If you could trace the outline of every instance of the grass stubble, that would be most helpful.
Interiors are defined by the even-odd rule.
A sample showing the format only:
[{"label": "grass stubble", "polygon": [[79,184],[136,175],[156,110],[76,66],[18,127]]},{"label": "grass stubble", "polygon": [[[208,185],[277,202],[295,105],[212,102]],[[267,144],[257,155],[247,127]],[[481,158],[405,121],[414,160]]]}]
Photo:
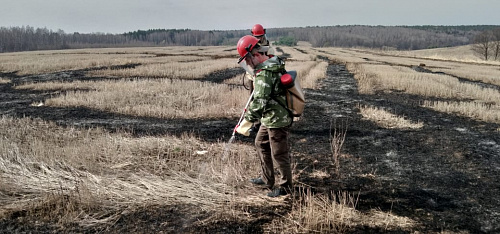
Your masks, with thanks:
[{"label": "grass stubble", "polygon": [[[111,132],[98,128],[61,127],[45,120],[2,116],[0,120],[0,218],[8,218],[21,211],[41,222],[62,227],[75,224],[85,228],[110,228],[124,215],[134,212],[145,204],[154,205],[190,204],[212,214],[190,225],[202,225],[222,219],[227,219],[245,222],[253,218],[244,207],[252,206],[263,207],[284,202],[267,198],[261,192],[250,187],[246,181],[260,170],[253,146],[236,142],[229,147],[228,157],[221,159],[226,142],[208,143],[192,135],[154,137],[150,136],[137,138],[126,132]],[[101,69],[91,72],[92,76],[118,78],[113,80],[31,83],[16,85],[16,89],[64,91],[59,95],[45,100],[44,105],[61,107],[82,106],[128,115],[164,118],[199,118],[238,117],[247,97],[242,94],[241,75],[220,84],[202,83],[198,79],[213,71],[235,67],[233,60],[222,58],[209,62],[209,57],[215,52],[230,55],[227,47],[202,48],[169,47],[163,48],[138,48],[10,53],[0,55],[2,72],[21,71],[17,74],[36,74],[93,67],[135,64],[141,65],[124,69]],[[290,56],[287,70],[297,70],[303,87],[309,89],[317,88],[318,81],[326,76],[327,62],[316,58],[322,56],[346,64],[357,80],[360,93],[371,93],[382,90],[396,90],[429,98],[422,106],[444,112],[453,113],[489,122],[499,123],[499,92],[473,84],[465,84],[450,76],[422,73],[410,69],[408,64],[414,64],[419,57],[397,57],[398,64],[388,65],[390,56],[356,50],[333,48],[313,49],[307,46],[299,49],[289,48],[284,49]],[[356,210],[357,195],[335,190],[328,194],[312,194],[306,186],[292,196],[290,212],[280,216],[264,226],[264,231],[295,233],[313,232],[326,233],[341,233],[360,225],[392,230],[409,230],[419,224],[410,219],[378,210],[362,212]],[[363,116],[385,128],[418,129],[426,123],[408,121],[404,116],[398,116],[374,106],[358,106]],[[340,167],[341,150],[346,132],[336,131],[331,142],[333,163]],[[484,80],[492,74],[483,69],[481,74],[468,75],[461,72],[465,79]],[[435,102],[435,97],[455,98],[459,101]],[[0,84],[7,84],[11,80],[2,78]],[[464,63],[446,62],[459,67]]]}]

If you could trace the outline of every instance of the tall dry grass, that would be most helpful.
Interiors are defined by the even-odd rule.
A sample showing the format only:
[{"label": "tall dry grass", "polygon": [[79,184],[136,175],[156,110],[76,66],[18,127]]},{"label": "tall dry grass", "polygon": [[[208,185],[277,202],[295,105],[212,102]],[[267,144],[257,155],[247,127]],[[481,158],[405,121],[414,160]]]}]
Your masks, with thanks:
[{"label": "tall dry grass", "polygon": [[[46,90],[56,88],[60,90],[78,90],[76,91],[69,91],[57,97],[47,99],[44,104],[48,106],[69,107],[81,106],[110,112],[145,117],[168,118],[216,118],[235,117],[244,104],[248,97],[241,94],[241,88],[232,88],[226,85],[222,85],[185,80],[154,79],[150,80],[142,80],[126,81],[126,80],[91,82],[53,83],[21,85],[16,88],[21,89]],[[82,89],[86,91],[78,91]]]},{"label": "tall dry grass", "polygon": [[473,81],[477,81],[498,86],[500,86],[500,66],[483,65],[473,64],[462,64],[464,65],[453,67],[449,66],[447,67],[439,67],[431,69],[436,72],[443,72],[455,76],[468,79]]},{"label": "tall dry grass", "polygon": [[286,70],[293,70],[297,71],[297,79],[299,79],[301,83],[300,83],[302,88],[316,88],[317,82],[322,79],[326,77],[326,69],[328,65],[328,62],[312,61],[290,61],[286,63]]},{"label": "tall dry grass", "polygon": [[[424,98],[443,98],[461,100],[470,100],[467,102],[459,102],[455,103],[447,102],[442,102],[431,104],[427,103],[424,106],[448,113],[457,113],[475,119],[483,120],[489,122],[498,123],[497,115],[500,108],[500,92],[496,89],[483,87],[478,84],[470,83],[465,83],[454,77],[448,75],[417,72],[409,67],[383,64],[364,63],[348,63],[348,69],[355,74],[357,80],[360,93],[370,94],[379,91],[397,90],[410,94],[422,96]],[[457,108],[462,110],[457,112]],[[450,105],[447,107],[443,106]]]},{"label": "tall dry grass", "polygon": [[[202,209],[216,212],[226,203],[232,201],[237,188],[247,183],[243,175],[252,173],[258,167],[252,147],[247,145],[235,144],[229,150],[229,157],[223,162],[222,155],[223,144],[210,144],[188,135],[179,138],[168,136],[158,138],[152,137],[134,138],[125,133],[109,133],[101,129],[83,129],[58,127],[53,123],[37,120],[2,117],[0,121],[0,151],[2,155],[0,162],[1,182],[0,217],[4,217],[11,212],[18,210],[30,210],[34,215],[45,219],[54,218],[60,222],[76,223],[83,225],[113,224],[126,211],[130,212],[146,203],[151,204],[192,204]],[[8,194],[25,194],[25,196],[12,196]]]},{"label": "tall dry grass", "polygon": [[[342,156],[342,148],[344,144],[346,138],[347,132],[347,128],[348,124],[345,122],[340,123],[332,122],[330,128],[330,145],[332,157],[332,161],[335,168],[335,173],[337,177],[340,177],[340,159]],[[332,130],[333,128],[333,132],[332,134]]]},{"label": "tall dry grass", "polygon": [[486,61],[479,58],[470,50],[470,46],[459,46],[461,47],[442,48],[413,51],[392,51],[370,50],[365,49],[361,50],[355,50],[351,52],[354,55],[364,54],[364,59],[371,63],[386,64],[410,66],[416,66],[423,63],[426,69],[435,72],[442,72],[451,75],[474,81],[478,81],[489,84],[500,85],[500,62],[496,61]]},{"label": "tall dry grass", "polygon": [[77,53],[43,52],[23,52],[21,53],[16,53],[0,54],[0,70],[4,72],[17,72],[18,75],[35,74],[49,73],[67,70],[73,70],[118,65],[122,65],[140,62],[141,58],[146,57],[153,57],[153,55],[135,54],[106,54],[94,53],[90,54],[82,53]]},{"label": "tall dry grass", "polygon": [[466,45],[462,46],[441,48],[426,49],[409,51],[399,51],[395,50],[391,51],[378,51],[378,52],[390,55],[397,56],[411,57],[420,58],[425,58],[435,60],[449,61],[465,63],[489,64],[500,65],[500,62],[496,61],[486,61],[481,58],[475,54],[472,50],[471,45]]},{"label": "tall dry grass", "polygon": [[420,73],[410,68],[385,65],[364,64],[364,65],[349,68],[356,73],[360,73],[372,78],[368,85],[364,83],[359,85],[366,85],[363,90],[371,88],[375,91],[380,90],[395,90],[404,91],[408,93],[430,97],[455,98],[471,98],[490,102],[494,102],[500,100],[500,94],[496,89],[484,88],[476,84],[464,83],[459,81],[457,78],[446,75],[426,73]]},{"label": "tall dry grass", "polygon": [[265,232],[274,233],[337,233],[358,232],[357,227],[369,227],[386,231],[409,230],[419,224],[408,218],[395,215],[390,212],[382,212],[377,210],[373,210],[367,213],[363,213],[356,210],[358,199],[354,194],[350,194],[346,192],[332,192],[332,194],[317,195],[313,195],[309,189],[302,190],[299,199],[293,201],[291,212],[278,219],[273,220],[270,224],[265,226]]},{"label": "tall dry grass", "polygon": [[[358,84],[359,93],[370,94],[377,92],[391,92],[395,90],[428,98],[439,98],[456,99],[456,102],[426,102],[425,106],[438,111],[465,116],[475,119],[497,123],[496,117],[499,109],[500,94],[498,89],[486,87],[474,82],[479,82],[500,86],[500,63],[476,59],[470,50],[464,47],[405,52],[397,51],[388,51],[361,49],[329,48],[315,49],[317,54],[347,65],[349,71],[354,74]],[[421,64],[425,64],[424,68],[437,74],[417,72],[413,69]],[[472,82],[464,82],[452,76],[456,76]]]},{"label": "tall dry grass", "polygon": [[310,52],[309,50],[305,51],[305,48],[300,47],[296,47],[280,46],[279,48],[283,51],[282,54],[287,54],[290,56],[286,59],[289,61],[313,61],[316,59],[316,55]]},{"label": "tall dry grass", "polygon": [[318,62],[315,66],[311,68],[307,74],[301,82],[303,82],[301,84],[303,88],[314,89],[318,88],[318,84],[320,83],[320,80],[326,78],[326,73],[328,65],[329,65],[328,62],[323,61],[322,62]]},{"label": "tall dry grass", "polygon": [[[474,81],[478,81],[490,84],[500,85],[500,62],[486,61],[480,60],[469,50],[463,49],[463,47],[444,48],[418,51],[389,51],[361,49],[322,48],[317,50],[318,54],[343,63],[354,64],[363,64],[399,66],[404,66],[408,67],[417,66],[421,64],[426,64],[425,68],[433,72],[442,72],[451,75]],[[439,54],[440,58],[429,56],[425,54]],[[457,57],[466,57],[470,59],[457,59]]]},{"label": "tall dry grass", "polygon": [[[256,218],[245,211],[245,207],[259,207],[265,210],[270,205],[283,205],[283,201],[266,198],[262,192],[249,187],[247,179],[258,173],[260,167],[251,144],[234,143],[229,147],[226,160],[221,159],[226,143],[208,143],[191,135],[134,138],[127,132],[111,133],[99,128],[86,129],[73,127],[61,127],[49,122],[24,118],[20,119],[3,116],[0,120],[0,217],[7,217],[15,211],[27,210],[41,221],[78,224],[87,227],[111,225],[125,215],[147,204],[160,205],[189,204],[213,214],[205,222],[226,218],[248,221]],[[44,104],[59,107],[84,106],[110,112],[161,118],[203,118],[238,117],[249,95],[242,95],[243,88],[228,84],[239,84],[241,77],[237,76],[223,84],[202,83],[197,79],[213,71],[236,67],[234,47],[167,47],[159,48],[95,49],[0,54],[0,72],[16,71],[20,74],[34,74],[76,69],[129,64],[141,64],[133,68],[106,70],[91,72],[95,76],[132,78],[112,81],[98,81],[50,82],[19,85],[17,89],[63,91],[63,94],[45,100]],[[429,64],[430,59],[397,57],[359,50],[336,48],[313,49],[309,47],[283,48],[292,58],[287,63],[287,70],[297,70],[304,88],[316,88],[317,81],[325,77],[328,63],[317,60],[317,54],[347,64],[356,77],[361,93],[399,91],[426,97],[444,97],[461,100],[463,105],[471,102],[484,104],[488,109],[472,105],[470,113],[490,113],[489,121],[498,121],[498,95],[494,91],[471,84],[465,84],[450,76],[418,73],[408,67],[424,61],[429,69],[459,69],[465,64],[443,61]],[[360,226],[366,226],[388,231],[410,230],[419,224],[411,219],[376,210],[361,212],[356,210],[357,199],[354,195],[339,191],[331,194],[315,194],[305,190],[291,197],[292,210],[264,227],[266,231],[280,233],[341,233]],[[366,106],[361,108],[363,116],[387,128],[409,129],[422,127],[422,123],[416,123],[379,108]],[[332,153],[340,154],[342,135],[337,135]],[[455,104],[449,102],[441,111],[468,114],[459,108],[444,110]],[[437,108],[442,103],[424,102],[430,108]],[[483,78],[497,73],[484,71]],[[330,174],[318,172],[317,176],[330,176]],[[479,119],[484,117],[471,114],[471,118]],[[488,65],[483,70],[497,68]],[[153,77],[178,79],[148,79]]]},{"label": "tall dry grass", "polygon": [[[69,70],[73,70],[102,67],[107,67],[130,64],[142,64],[147,67],[141,69],[147,73],[142,73],[136,72],[140,77],[148,76],[148,73],[153,73],[153,69],[162,68],[159,64],[166,64],[174,62],[187,62],[212,59],[218,56],[234,56],[233,60],[225,66],[233,66],[237,58],[235,51],[227,50],[231,47],[216,47],[212,48],[194,47],[157,47],[147,48],[115,48],[93,49],[84,49],[49,51],[34,51],[28,52],[6,53],[0,54],[0,71],[7,72],[16,72],[20,75],[48,73]],[[192,67],[185,67],[185,69],[197,69],[202,66],[192,65]],[[166,69],[169,65],[163,65]],[[161,69],[158,73],[161,73]]]},{"label": "tall dry grass", "polygon": [[[230,204],[248,202],[238,196],[238,188],[247,186],[246,177],[258,170],[256,156],[251,146],[235,143],[228,149],[226,160],[222,160],[222,151],[226,148],[224,143],[214,144],[187,135],[179,138],[170,136],[133,138],[126,132],[114,134],[98,129],[62,128],[50,122],[26,119],[14,119],[3,116],[0,122],[1,182],[0,194],[1,218],[21,210],[29,210],[29,215],[41,221],[78,224],[84,227],[111,225],[124,215],[146,204],[172,205],[179,204],[190,204],[215,215],[233,208]],[[16,89],[63,91],[62,95],[45,100],[43,104],[62,107],[81,106],[131,115],[165,118],[200,118],[237,117],[246,99],[238,88],[195,81],[163,79],[135,79],[131,80],[101,81],[47,82],[19,85]],[[219,59],[212,64],[205,61],[215,54],[213,48],[206,49],[206,56],[199,56],[200,48],[184,51],[180,47],[167,49],[88,50],[1,55],[10,63],[2,63],[2,71],[20,71],[16,74],[33,74],[92,67],[139,63],[138,73],[131,73],[126,69],[120,70],[124,77],[149,75],[154,76],[162,71],[148,73],[147,69],[169,69],[173,72],[185,72],[175,77],[203,76],[207,72],[235,66],[235,60]],[[21,198],[14,194],[27,194]],[[111,77],[106,72],[102,76]],[[176,64],[169,68],[167,64]]]},{"label": "tall dry grass", "polygon": [[[270,202],[261,191],[249,189],[246,180],[260,170],[252,145],[234,143],[228,148],[225,143],[210,144],[191,136],[176,137],[170,136],[133,138],[127,132],[113,133],[100,129],[63,128],[52,123],[39,120],[9,118],[4,116],[0,121],[0,139],[9,139],[0,143],[1,160],[0,217],[6,217],[20,210],[30,210],[30,215],[44,222],[57,221],[60,225],[73,224],[91,228],[101,225],[111,225],[125,215],[134,211],[145,204],[191,204],[213,214],[208,220],[220,217],[241,220],[246,214],[240,207],[253,206],[264,206]],[[156,51],[152,49],[129,49],[122,53],[120,49],[94,50],[84,50],[58,53],[52,52],[37,54],[27,53],[13,59],[14,63],[31,56],[48,59],[38,64],[33,60],[8,69],[20,69],[19,74],[33,74],[100,66],[120,65],[134,63],[142,65],[130,68],[90,72],[93,76],[116,77],[146,77],[141,79],[128,79],[100,81],[45,82],[17,85],[16,89],[51,91],[62,91],[61,95],[44,100],[44,105],[64,107],[81,106],[130,115],[164,118],[201,118],[238,117],[247,96],[241,94],[243,88],[219,84],[205,83],[194,80],[181,80],[200,77],[212,71],[235,67],[234,59],[218,59],[214,62],[209,62],[208,58],[221,49],[229,53],[226,48],[189,48],[185,51],[176,47]],[[321,78],[322,71],[311,72],[317,70],[326,69],[324,64],[311,61],[304,68],[298,67],[299,73],[308,80],[316,80]],[[170,77],[181,79],[148,79],[147,77]],[[23,197],[13,196],[8,194],[27,194]],[[226,160],[221,157],[227,147]]]},{"label": "tall dry grass", "polygon": [[[254,206],[263,206],[270,203],[280,203],[263,197],[261,192],[249,190],[246,176],[255,173],[259,167],[254,150],[250,145],[233,143],[226,161],[221,157],[224,144],[208,144],[192,136],[186,135],[178,138],[169,136],[133,138],[126,133],[110,133],[98,128],[92,129],[64,128],[49,122],[27,119],[17,119],[2,117],[0,121],[0,137],[7,140],[0,143],[0,152],[7,152],[0,159],[0,168],[2,183],[0,205],[0,217],[8,217],[11,211],[27,210],[42,223],[57,220],[59,225],[77,224],[84,228],[92,228],[111,225],[125,215],[134,212],[145,205],[159,205],[191,204],[213,215],[199,222],[209,222],[213,219],[247,219],[244,210],[237,207]],[[273,232],[301,233],[305,232],[340,233],[361,224],[386,230],[399,229],[407,230],[417,224],[413,220],[374,210],[366,214],[355,210],[357,200],[354,195],[340,192],[328,195],[315,195],[305,190],[294,198],[291,212],[267,225],[264,229]],[[4,194],[27,194],[24,196],[9,196]]]},{"label": "tall dry grass", "polygon": [[103,70],[92,71],[90,74],[95,76],[128,77],[152,77],[165,78],[188,79],[196,79],[203,78],[204,76],[216,71],[225,69],[238,67],[238,65],[234,59],[219,59],[213,60],[213,59],[190,57],[190,59],[183,57],[175,57],[183,60],[179,61],[170,61],[150,63],[141,65],[134,68],[124,69],[117,69],[111,68]]},{"label": "tall dry grass", "polygon": [[366,58],[366,54],[358,53],[354,51],[346,49],[340,48],[323,48],[319,49],[314,49],[316,55],[322,56],[327,58],[330,60],[345,64],[348,63],[360,63],[367,62]]},{"label": "tall dry grass", "polygon": [[459,101],[455,102],[451,101],[426,101],[421,105],[424,107],[430,108],[437,111],[448,113],[454,113],[474,119],[492,123],[500,123],[500,105],[494,105],[487,103],[483,103],[475,101]]}]

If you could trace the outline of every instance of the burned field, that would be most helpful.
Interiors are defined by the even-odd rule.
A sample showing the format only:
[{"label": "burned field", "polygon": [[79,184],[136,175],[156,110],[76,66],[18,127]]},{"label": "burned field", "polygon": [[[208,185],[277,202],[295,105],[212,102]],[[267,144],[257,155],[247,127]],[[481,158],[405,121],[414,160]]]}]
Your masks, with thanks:
[{"label": "burned field", "polygon": [[[262,198],[265,192],[248,184],[248,179],[258,174],[257,159],[252,152],[252,137],[238,136],[229,156],[242,158],[226,165],[221,172],[236,178],[236,182],[221,175],[210,175],[211,171],[199,165],[220,166],[197,158],[202,157],[220,158],[240,113],[237,107],[226,117],[163,117],[122,113],[88,106],[67,106],[49,105],[47,100],[72,92],[87,93],[95,88],[44,89],[18,88],[29,83],[66,82],[94,82],[110,80],[137,81],[142,77],[127,78],[91,74],[106,67],[66,70],[36,74],[22,74],[18,72],[1,72],[0,76],[10,82],[0,82],[0,114],[5,118],[43,121],[42,126],[63,128],[62,132],[85,131],[98,128],[101,134],[114,141],[115,134],[126,134],[126,142],[146,139],[156,139],[170,138],[166,141],[179,141],[170,148],[166,146],[150,149],[150,141],[131,147],[132,157],[145,157],[140,160],[127,158],[128,165],[100,156],[89,163],[110,164],[108,172],[105,166],[94,168],[83,163],[69,163],[59,169],[72,172],[64,180],[80,180],[84,186],[66,186],[64,182],[49,179],[39,182],[41,187],[49,187],[54,189],[30,189],[31,184],[21,181],[22,173],[15,177],[10,175],[16,167],[11,151],[2,152],[0,200],[0,225],[3,232],[85,232],[248,233],[271,232],[351,232],[438,233],[442,232],[491,233],[500,231],[500,135],[500,122],[481,120],[455,113],[448,113],[424,106],[425,101],[470,101],[471,97],[430,97],[396,89],[376,89],[366,93],[358,72],[348,63],[374,62],[416,74],[437,72],[457,78],[461,83],[483,83],[440,70],[441,66],[432,66],[433,60],[419,59],[427,64],[427,69],[414,69],[415,61],[394,62],[387,59],[391,56],[363,57],[356,51],[340,50],[330,51],[305,47],[292,53],[293,49],[287,48],[287,56],[293,67],[294,57],[307,56],[328,63],[324,77],[317,81],[317,87],[305,89],[307,102],[304,115],[293,124],[290,143],[296,192],[282,199]],[[98,177],[130,181],[139,176],[159,178],[140,183],[142,187],[132,189],[136,194],[130,197],[117,191],[112,195],[94,194],[96,189],[116,188],[107,184],[90,183],[86,172]],[[239,91],[245,101],[248,95],[239,82],[242,70],[232,67],[209,72],[196,79],[201,83],[228,86]],[[185,135],[190,135],[203,151],[184,167],[195,167],[175,183],[170,184],[170,178],[180,175],[173,171],[171,162],[189,161],[198,148],[183,149]],[[109,145],[86,139],[85,141],[72,140],[89,148]],[[37,166],[48,175],[58,164],[41,163]],[[397,120],[380,118],[381,113],[400,117],[409,124],[394,124]],[[3,150],[15,143],[2,134]],[[109,70],[140,68],[141,62],[129,67],[109,67]],[[178,190],[184,192],[170,196],[161,190]],[[490,89],[499,91],[500,85],[484,83]],[[360,61],[343,61],[346,56],[359,57]],[[242,173],[228,173],[237,164]],[[487,103],[498,112],[499,102]],[[102,155],[117,151],[127,153],[118,147]],[[380,112],[365,113],[369,108]],[[166,163],[156,168],[154,162]],[[106,198],[100,202],[91,199]],[[204,173],[207,178],[194,173]],[[325,217],[314,221],[317,216]],[[246,162],[249,166],[240,168]],[[129,187],[121,186],[120,191]]]}]

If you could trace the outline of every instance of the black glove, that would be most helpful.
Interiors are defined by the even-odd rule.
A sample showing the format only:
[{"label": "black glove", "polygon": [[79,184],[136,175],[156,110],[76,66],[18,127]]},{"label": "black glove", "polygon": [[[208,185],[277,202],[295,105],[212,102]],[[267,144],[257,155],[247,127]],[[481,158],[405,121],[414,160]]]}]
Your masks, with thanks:
[{"label": "black glove", "polygon": [[250,127],[250,132],[251,134],[255,133],[256,134],[259,130],[261,123],[259,122],[256,123],[255,122],[251,128]]}]

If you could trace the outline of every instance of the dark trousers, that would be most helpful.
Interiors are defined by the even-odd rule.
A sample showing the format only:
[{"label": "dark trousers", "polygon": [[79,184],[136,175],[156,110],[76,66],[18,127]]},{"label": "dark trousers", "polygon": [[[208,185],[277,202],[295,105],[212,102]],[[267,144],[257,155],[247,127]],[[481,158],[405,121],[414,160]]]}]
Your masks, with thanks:
[{"label": "dark trousers", "polygon": [[260,159],[262,170],[262,178],[268,187],[271,188],[275,185],[274,162],[276,165],[281,175],[278,185],[291,190],[292,186],[291,159],[288,148],[288,143],[289,127],[277,128],[268,128],[263,125],[261,125],[255,139],[255,145]]}]

